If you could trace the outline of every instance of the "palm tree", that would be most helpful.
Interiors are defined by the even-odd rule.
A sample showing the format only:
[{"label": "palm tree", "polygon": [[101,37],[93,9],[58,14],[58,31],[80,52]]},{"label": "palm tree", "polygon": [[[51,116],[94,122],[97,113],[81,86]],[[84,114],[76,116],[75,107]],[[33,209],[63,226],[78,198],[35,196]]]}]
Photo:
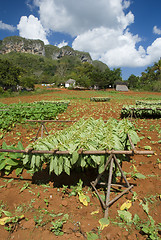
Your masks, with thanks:
[{"label": "palm tree", "polygon": [[158,71],[160,75],[161,73],[161,57],[160,60],[156,63],[155,63],[153,67],[154,71]]}]

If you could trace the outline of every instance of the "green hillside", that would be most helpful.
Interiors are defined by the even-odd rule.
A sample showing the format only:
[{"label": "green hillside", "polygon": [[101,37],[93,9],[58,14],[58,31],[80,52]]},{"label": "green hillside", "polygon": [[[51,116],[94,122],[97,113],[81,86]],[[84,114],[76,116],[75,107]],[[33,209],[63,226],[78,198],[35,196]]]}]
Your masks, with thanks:
[{"label": "green hillside", "polygon": [[82,87],[91,87],[96,86],[100,88],[106,88],[110,85],[113,85],[115,80],[122,80],[121,75],[121,70],[119,69],[110,70],[107,65],[99,61],[92,61],[90,54],[86,52],[76,51],[69,46],[65,46],[61,48],[51,45],[44,45],[43,41],[37,40],[31,40],[22,38],[17,36],[12,37],[8,37],[0,41],[0,80],[1,92],[3,92],[3,88],[15,90],[17,85],[27,88],[34,88],[34,84],[47,83],[54,83],[54,86],[58,86],[65,83],[68,79],[72,78],[76,80],[76,85]]}]

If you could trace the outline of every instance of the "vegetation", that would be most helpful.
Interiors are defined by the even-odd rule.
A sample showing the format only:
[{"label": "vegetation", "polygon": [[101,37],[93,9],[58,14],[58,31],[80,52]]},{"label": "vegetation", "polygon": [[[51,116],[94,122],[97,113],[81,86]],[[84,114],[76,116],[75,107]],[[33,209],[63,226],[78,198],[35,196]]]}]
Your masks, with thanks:
[{"label": "vegetation", "polygon": [[[105,64],[99,61],[92,61],[89,53],[76,51],[68,46],[62,47],[60,50],[57,46],[47,45],[45,46],[43,42],[39,40],[30,40],[16,36],[6,38],[2,41],[0,41],[0,50],[3,50],[5,44],[21,44],[25,49],[30,48],[34,51],[35,47],[38,46],[42,55],[38,55],[29,53],[11,52],[6,54],[0,55],[0,93],[3,93],[3,89],[10,89],[14,91],[16,90],[17,85],[27,88],[34,89],[34,84],[39,83],[55,83],[55,86],[65,85],[63,84],[70,78],[76,79],[76,85],[78,86],[87,88],[96,86],[100,89],[105,89],[114,86],[116,81],[122,81],[121,70],[120,68],[115,69],[111,69]],[[161,91],[161,58],[159,61],[154,63],[152,67],[147,67],[140,77],[136,76],[133,74],[128,78],[127,82],[130,89],[140,89],[148,91]]]},{"label": "vegetation", "polygon": [[[22,153],[0,153],[0,163],[1,177],[0,186],[2,198],[0,202],[0,210],[1,236],[13,238],[18,238],[19,235],[36,239],[37,233],[41,231],[42,238],[58,238],[64,233],[64,238],[73,239],[77,238],[98,239],[110,238],[121,239],[160,239],[161,235],[160,212],[160,204],[161,198],[159,185],[160,181],[159,170],[161,166],[160,152],[161,144],[161,130],[160,119],[136,119],[132,122],[136,127],[141,140],[136,149],[154,150],[156,154],[149,156],[133,155],[127,158],[129,162],[123,162],[122,168],[130,184],[134,183],[133,197],[130,191],[121,197],[117,202],[110,207],[109,212],[109,219],[102,219],[103,214],[100,203],[96,198],[96,193],[90,188],[88,183],[95,178],[95,171],[90,171],[79,172],[72,171],[70,178],[64,173],[57,178],[54,173],[49,176],[44,168],[41,172],[35,173],[31,181],[25,171],[32,167],[28,163],[24,166]],[[160,98],[160,94],[149,94],[147,100],[147,94],[141,93],[123,94],[116,91],[83,91],[78,93],[75,91],[57,91],[53,95],[49,90],[47,94],[39,97],[43,103],[46,98],[50,101],[58,99],[71,100],[71,108],[59,118],[62,119],[72,119],[77,120],[82,116],[92,116],[96,119],[101,116],[106,120],[113,115],[116,119],[120,119],[120,112],[123,104],[129,103],[135,103],[136,99],[142,101],[146,98],[146,103]],[[16,128],[6,134],[1,142],[6,141],[7,145],[3,142],[2,149],[22,149],[28,145],[35,133],[35,125],[24,125],[18,124]],[[110,103],[98,103],[90,102],[89,99],[94,96],[111,97]],[[59,130],[70,125],[60,124],[57,127],[55,124],[47,125],[47,129],[52,130],[54,125],[55,130]],[[118,193],[123,191],[112,186],[110,200],[117,196]],[[101,197],[106,195],[106,187],[97,187]],[[14,170],[19,177],[15,179],[15,174],[5,176]],[[131,207],[127,206],[122,209],[122,204],[126,201]],[[24,145],[18,142],[20,138]],[[107,180],[106,176],[101,181]],[[25,166],[24,174],[21,174]],[[117,176],[116,181],[121,179]],[[16,102],[17,98],[11,100]],[[69,217],[65,218],[68,212]],[[34,99],[38,100],[37,95]],[[6,102],[5,98],[1,101]],[[80,178],[83,180],[78,182]],[[84,205],[88,202],[88,206]],[[114,178],[112,183],[115,183]],[[4,231],[5,228],[8,232]]]},{"label": "vegetation", "polygon": [[141,77],[137,77],[133,74],[128,78],[128,82],[129,88],[136,89],[140,89],[148,91],[156,91],[160,92],[161,90],[161,58],[159,61],[154,63],[151,67],[147,67],[147,69],[145,69],[145,72],[142,72]]},{"label": "vegetation", "polygon": [[82,62],[79,57],[79,53],[76,55],[64,56],[59,58],[59,60],[53,60],[48,52],[52,51],[56,51],[54,47],[49,45],[47,48],[47,57],[27,53],[11,52],[0,56],[0,60],[2,65],[4,65],[4,69],[6,69],[6,62],[7,60],[7,65],[12,66],[15,70],[19,70],[15,83],[11,82],[11,78],[12,72],[10,72],[10,79],[6,73],[4,78],[3,73],[0,69],[0,85],[3,86],[2,82],[6,82],[7,78],[11,87],[14,83],[14,86],[19,85],[30,88],[37,83],[55,83],[55,86],[59,86],[60,84],[64,84],[70,78],[76,79],[76,84],[82,87],[92,87],[96,85],[100,88],[108,88],[110,84],[112,86],[117,79],[122,80],[121,75],[121,69],[117,69],[109,70],[108,66],[98,61],[94,61],[92,64],[87,62]]},{"label": "vegetation", "polygon": [[[106,124],[102,119],[95,120],[91,118],[87,120],[82,119],[69,128],[63,130],[58,133],[54,134],[42,139],[38,139],[35,143],[30,144],[27,148],[31,148],[35,150],[43,150],[47,151],[57,149],[61,151],[69,151],[69,155],[33,154],[28,153],[24,155],[21,153],[4,153],[6,152],[0,154],[0,170],[4,171],[6,175],[10,174],[15,169],[17,175],[21,174],[24,169],[29,170],[31,174],[41,170],[44,163],[48,165],[50,174],[54,171],[55,175],[60,175],[63,171],[70,175],[70,170],[74,168],[82,168],[82,169],[90,167],[97,168],[100,173],[104,170],[104,166],[106,162],[106,155],[83,155],[78,153],[78,150],[82,149],[85,150],[100,150],[109,149],[122,150],[130,148],[130,144],[127,138],[127,133],[129,133],[134,144],[136,144],[139,140],[138,136],[133,125],[127,120],[121,120],[120,122],[114,119],[110,119]],[[8,145],[3,141],[2,147],[3,149],[22,150],[24,149],[21,142],[18,143],[17,147],[12,145]]]},{"label": "vegetation", "polygon": [[147,105],[145,106],[149,105],[147,106],[154,105],[159,105],[157,106],[161,105],[161,100],[137,100],[136,103],[136,105]]},{"label": "vegetation", "polygon": [[31,155],[26,154],[23,159],[24,165],[29,165],[33,173],[40,170],[45,162],[48,164],[50,173],[54,171],[55,175],[60,175],[63,171],[70,175],[70,170],[74,168],[87,168],[89,167],[98,168],[99,173],[103,171],[107,156],[103,155],[87,155],[79,154],[77,151],[81,149],[86,150],[102,150],[109,149],[122,150],[127,149],[131,146],[127,138],[127,133],[129,133],[134,144],[136,144],[139,139],[136,132],[134,127],[131,122],[125,119],[120,121],[120,122],[114,119],[109,119],[106,124],[102,119],[95,120],[91,118],[87,120],[82,119],[69,128],[63,130],[53,135],[49,135],[48,137],[38,140],[34,143],[28,146],[28,148],[32,148],[35,150],[45,150],[47,151],[57,149],[61,151],[69,151],[70,154],[66,155],[33,154]]},{"label": "vegetation", "polygon": [[[144,198],[142,202],[142,200],[140,200],[140,205],[142,205],[142,207],[148,218],[148,220],[147,221],[143,221],[136,213],[133,218],[132,220],[132,215],[128,210],[128,208],[126,208],[122,210],[118,210],[118,214],[120,218],[122,221],[122,225],[126,224],[130,227],[133,223],[135,227],[135,228],[141,232],[143,236],[144,235],[148,235],[146,239],[156,240],[160,240],[159,233],[161,229],[161,223],[157,224],[156,224],[154,219],[153,218],[149,213],[149,204],[148,199]],[[152,197],[155,198],[155,196]],[[115,224],[117,224],[116,221]],[[121,224],[119,223],[118,223],[119,225]]]},{"label": "vegetation", "polygon": [[35,120],[40,120],[55,119],[55,117],[59,114],[57,113],[61,113],[66,110],[69,102],[64,103],[62,102],[54,102],[56,103],[50,102],[37,102],[35,103],[24,103],[12,104],[8,105],[6,104],[0,104],[1,109],[0,114],[0,127],[1,131],[3,130],[7,131],[14,127],[15,123],[21,123],[25,122],[26,119]]},{"label": "vegetation", "polygon": [[15,66],[7,60],[1,60],[0,58],[0,86],[4,88],[2,89],[1,87],[1,92],[3,92],[3,89],[7,89],[9,88],[16,89],[16,88],[20,81],[20,74],[22,74],[23,70],[19,67]]},{"label": "vegetation", "polygon": [[90,98],[90,101],[97,102],[109,102],[110,100],[110,98],[106,97],[94,97]]},{"label": "vegetation", "polygon": [[146,118],[160,118],[161,116],[161,106],[158,104],[161,102],[157,102],[155,101],[150,103],[149,101],[136,101],[137,105],[125,105],[122,107],[121,114],[122,117],[129,117]]}]

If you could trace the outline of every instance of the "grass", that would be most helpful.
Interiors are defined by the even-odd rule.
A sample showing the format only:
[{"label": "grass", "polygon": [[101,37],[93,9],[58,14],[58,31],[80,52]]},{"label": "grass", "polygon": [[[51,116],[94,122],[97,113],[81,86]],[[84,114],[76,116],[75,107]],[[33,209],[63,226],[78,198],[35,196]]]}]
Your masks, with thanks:
[{"label": "grass", "polygon": [[38,95],[45,94],[49,94],[49,92],[51,93],[60,91],[61,90],[53,89],[49,90],[45,89],[37,88],[33,91],[31,91],[27,92],[29,91],[17,92],[13,92],[9,90],[5,92],[2,94],[0,94],[0,98],[7,98],[11,97],[26,96]]}]

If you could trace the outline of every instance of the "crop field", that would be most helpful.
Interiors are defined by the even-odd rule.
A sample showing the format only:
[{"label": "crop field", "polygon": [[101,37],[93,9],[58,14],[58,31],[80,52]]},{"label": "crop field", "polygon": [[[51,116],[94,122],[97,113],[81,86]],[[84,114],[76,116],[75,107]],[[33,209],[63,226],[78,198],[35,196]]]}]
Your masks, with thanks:
[{"label": "crop field", "polygon": [[[161,93],[139,92],[92,91],[57,89],[48,89],[47,93],[6,98],[0,98],[0,223],[0,239],[4,240],[17,239],[25,240],[68,239],[93,240],[97,239],[110,240],[141,240],[146,239],[157,240],[161,239],[161,113]],[[125,184],[119,168],[111,167],[105,165],[109,156],[113,156],[114,152],[120,165],[126,179],[132,188],[111,204],[108,209],[108,215],[106,219],[103,205],[106,201],[107,184],[109,180],[110,172],[112,172],[109,201],[115,198],[124,191],[121,187],[115,188],[116,184]],[[96,186],[97,192],[92,186],[99,174],[103,174],[101,180],[104,184]],[[126,155],[127,152],[132,154]]]}]

